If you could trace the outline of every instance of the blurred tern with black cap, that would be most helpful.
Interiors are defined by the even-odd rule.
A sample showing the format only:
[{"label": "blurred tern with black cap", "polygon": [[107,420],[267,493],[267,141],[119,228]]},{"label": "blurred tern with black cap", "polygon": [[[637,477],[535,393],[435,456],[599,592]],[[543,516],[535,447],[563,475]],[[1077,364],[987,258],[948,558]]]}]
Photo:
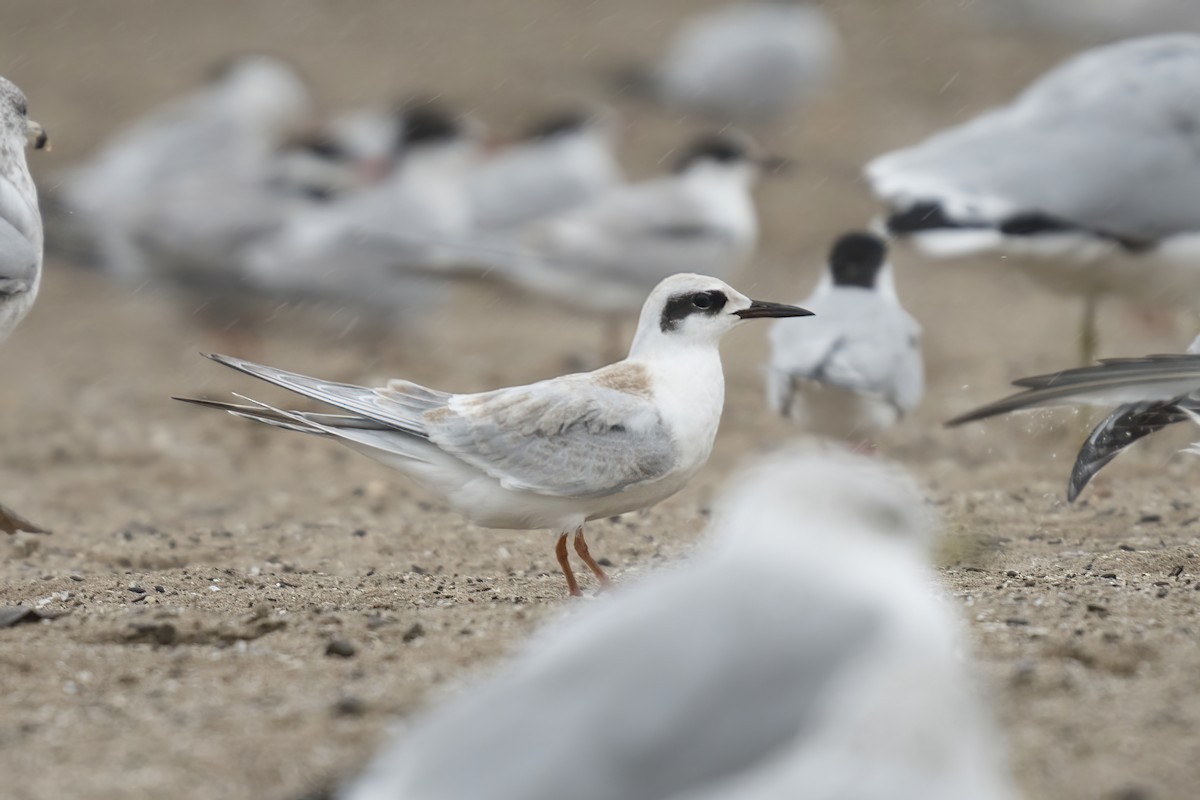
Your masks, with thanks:
[{"label": "blurred tern with black cap", "polygon": [[858,443],[868,443],[877,432],[893,424],[916,406],[922,396],[924,377],[920,345],[921,326],[900,305],[885,242],[871,233],[853,232],[840,236],[831,249],[827,270],[822,276],[814,293],[801,302],[818,316],[808,325],[797,326],[781,320],[770,327],[771,353],[767,367],[767,400],[776,412],[804,423],[812,432]]},{"label": "blurred tern with black cap", "polygon": [[648,291],[667,276],[687,270],[725,279],[752,254],[758,239],[758,218],[751,191],[764,168],[773,168],[778,160],[765,157],[748,137],[734,131],[696,138],[678,158],[673,174],[613,188],[587,203],[565,213],[538,220],[515,231],[507,243],[464,254],[464,260],[528,290],[566,301],[575,307],[608,317],[606,349],[612,352],[619,337],[618,319],[640,307]]}]

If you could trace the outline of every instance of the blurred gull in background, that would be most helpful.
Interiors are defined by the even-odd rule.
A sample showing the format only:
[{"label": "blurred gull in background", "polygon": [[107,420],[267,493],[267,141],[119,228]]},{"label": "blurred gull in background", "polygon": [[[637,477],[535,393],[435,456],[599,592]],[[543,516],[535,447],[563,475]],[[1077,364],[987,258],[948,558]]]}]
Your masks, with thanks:
[{"label": "blurred gull in background", "polygon": [[781,0],[735,4],[698,15],[685,22],[666,45],[662,57],[644,74],[630,75],[631,89],[645,89],[668,108],[701,114],[716,122],[758,129],[775,122],[811,101],[827,86],[838,59],[841,44],[835,28],[823,10],[807,3]]},{"label": "blurred gull in background", "polygon": [[718,345],[721,338],[745,319],[809,315],[804,309],[750,300],[721,281],[702,275],[682,274],[665,279],[647,298],[628,358],[594,372],[572,374],[527,385],[474,394],[450,394],[398,379],[379,389],[328,382],[224,356],[210,356],[220,363],[351,413],[338,415],[283,411],[258,402],[246,407],[204,400],[189,401],[295,431],[327,436],[406,474],[476,524],[498,529],[548,529],[557,532],[556,556],[572,596],[580,593],[568,559],[567,536],[574,531],[574,549],[603,586],[608,578],[589,553],[583,533],[584,522],[649,507],[679,491],[709,458],[724,403],[724,380]]},{"label": "blurred gull in background", "polygon": [[832,248],[826,273],[822,276],[815,291],[801,303],[817,315],[810,323],[800,327],[782,320],[773,324],[770,331],[771,352],[767,368],[767,397],[769,405],[781,415],[801,421],[811,432],[859,443],[871,442],[878,431],[891,425],[916,406],[922,396],[924,379],[920,343],[920,325],[901,307],[896,293],[892,268],[886,261],[886,244],[873,234],[853,232],[842,235]]},{"label": "blurred gull in background", "polygon": [[[43,230],[36,189],[26,163],[25,148],[31,140],[36,149],[47,148],[48,139],[42,126],[28,118],[26,96],[10,80],[0,77],[0,342],[7,338],[33,306],[40,285],[43,259]],[[0,531],[12,534],[18,531],[37,533],[45,531],[0,503]],[[5,383],[12,384],[20,381],[5,375]]]},{"label": "blurred gull in background", "polygon": [[803,797],[807,800],[996,800],[1016,798],[992,724],[973,687],[954,610],[940,599],[928,562],[932,523],[912,482],[886,464],[836,451],[789,449],[765,459],[736,479],[718,504],[709,544],[692,559],[579,611],[543,632],[510,667],[420,719],[338,795],[343,800],[560,800],[774,800]]},{"label": "blurred gull in background", "polygon": [[[1133,443],[1170,425],[1189,420],[1200,423],[1200,337],[1196,337],[1185,354],[1164,354],[1133,358],[1103,359],[1100,364],[1016,380],[1013,384],[1025,390],[957,417],[946,424],[953,426],[998,415],[1048,406],[1082,404],[1105,405],[1119,404],[1092,432],[1082,446],[1073,467],[1068,486],[1068,498],[1072,503],[1095,474]],[[1193,445],[1192,452],[1200,452],[1200,445]]]},{"label": "blurred gull in background", "polygon": [[1034,83],[1012,103],[908,148],[876,158],[865,169],[875,192],[889,207],[888,230],[911,239],[927,254],[945,258],[985,252],[1003,254],[1007,260],[1057,290],[1085,297],[1081,341],[1083,363],[1091,363],[1096,346],[1095,309],[1100,295],[1112,293],[1134,298],[1152,307],[1179,304],[1195,306],[1200,285],[1200,36],[1180,34],[1143,38],[1094,49],[1070,59]]},{"label": "blurred gull in background", "polygon": [[[225,65],[207,84],[183,98],[154,111],[112,137],[90,161],[67,175],[56,199],[68,217],[56,220],[64,226],[64,235],[82,239],[107,272],[137,283],[154,277],[158,263],[142,246],[144,236],[162,234],[160,214],[172,214],[174,202],[184,204],[184,216],[198,204],[232,204],[258,218],[254,203],[240,195],[259,178],[279,144],[307,124],[311,109],[308,88],[290,65],[272,56],[243,56]],[[206,250],[209,227],[202,223],[194,235],[185,228],[181,239],[200,242]],[[223,215],[223,209],[208,208],[209,214]]]}]

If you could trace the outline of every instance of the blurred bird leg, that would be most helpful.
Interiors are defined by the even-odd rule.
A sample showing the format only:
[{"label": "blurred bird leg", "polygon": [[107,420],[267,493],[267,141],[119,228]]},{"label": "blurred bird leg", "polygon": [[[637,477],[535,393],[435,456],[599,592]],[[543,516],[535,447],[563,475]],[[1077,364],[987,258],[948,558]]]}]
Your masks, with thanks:
[{"label": "blurred bird leg", "polygon": [[1080,344],[1081,366],[1089,366],[1095,363],[1095,358],[1098,347],[1098,335],[1096,317],[1098,298],[1097,294],[1088,294],[1085,298],[1080,333]]},{"label": "blurred bird leg", "polygon": [[600,585],[601,589],[605,589],[611,586],[612,582],[598,563],[594,560],[589,551],[588,546],[584,537],[583,527],[581,526],[575,531],[574,540],[574,548],[579,556],[595,576]]},{"label": "blurred bird leg", "polygon": [[21,532],[44,534],[50,534],[48,530],[36,525],[6,506],[0,502],[0,531],[10,534]]},{"label": "blurred bird leg", "polygon": [[556,555],[558,562],[567,582],[569,595],[573,597],[581,596],[577,581],[570,564],[567,546],[567,532],[565,531],[560,534],[556,544]]}]

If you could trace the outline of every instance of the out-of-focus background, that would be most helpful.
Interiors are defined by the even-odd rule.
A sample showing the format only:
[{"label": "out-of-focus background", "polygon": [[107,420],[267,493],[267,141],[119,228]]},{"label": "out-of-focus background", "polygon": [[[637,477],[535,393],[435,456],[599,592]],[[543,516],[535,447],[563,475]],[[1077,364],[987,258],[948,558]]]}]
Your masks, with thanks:
[{"label": "out-of-focus background", "polygon": [[[202,324],[200,309],[154,283],[122,284],[60,256],[50,240],[42,295],[30,317],[0,349],[0,482],[4,501],[54,530],[53,536],[0,539],[0,606],[22,603],[65,614],[51,622],[0,630],[0,772],[6,798],[297,798],[332,784],[364,763],[392,721],[498,659],[558,608],[561,582],[546,534],[477,530],[395,474],[331,444],[243,424],[170,401],[170,395],[245,391],[248,383],[196,354],[239,345],[247,357],[309,374],[366,384],[397,375],[457,392],[528,382],[594,362],[601,323],[558,302],[489,282],[457,281],[446,300],[403,330],[348,328],[335,309],[278,308],[253,338],[236,341]],[[887,437],[882,450],[916,471],[946,519],[939,574],[966,624],[1019,781],[1031,798],[1188,798],[1200,780],[1200,638],[1197,634],[1195,465],[1175,455],[1187,432],[1141,447],[1109,468],[1075,506],[1064,503],[1063,482],[1083,428],[1068,415],[1042,415],[947,431],[941,421],[999,393],[1013,377],[1060,368],[1073,357],[1078,306],[979,261],[931,264],[903,251],[895,257],[900,297],[923,326],[929,386],[924,404]],[[713,124],[612,90],[612,75],[655,56],[680,22],[713,2],[514,2],[271,0],[241,2],[8,0],[2,13],[0,71],[28,94],[30,115],[49,129],[55,150],[29,158],[44,199],[54,194],[62,176],[142,112],[194,88],[220,59],[263,50],[291,60],[306,77],[323,114],[431,94],[503,136],[560,105],[604,100],[616,113],[619,161],[632,179],[659,174],[690,137]],[[1002,24],[982,4],[947,0],[832,0],[823,4],[842,37],[842,59],[819,99],[754,134],[794,167],[758,186],[761,244],[730,281],[751,296],[795,302],[814,285],[831,240],[878,213],[859,171],[866,160],[1003,102],[1062,57],[1104,40],[1104,32]],[[746,326],[726,342],[727,408],[712,460],[690,487],[655,509],[593,526],[593,550],[610,559],[619,580],[683,555],[702,529],[710,494],[741,457],[795,430],[767,413],[761,391],[766,329]],[[1101,328],[1103,355],[1181,350],[1193,332],[1113,306]]]}]

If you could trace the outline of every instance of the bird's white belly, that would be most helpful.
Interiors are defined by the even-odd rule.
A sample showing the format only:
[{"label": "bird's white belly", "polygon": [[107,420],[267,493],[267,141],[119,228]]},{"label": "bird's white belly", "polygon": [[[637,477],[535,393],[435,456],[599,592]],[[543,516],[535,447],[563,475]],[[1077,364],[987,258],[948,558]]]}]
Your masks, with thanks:
[{"label": "bird's white belly", "polygon": [[408,476],[432,494],[446,499],[452,509],[473,523],[487,528],[529,530],[544,529],[556,531],[573,530],[588,520],[617,515],[653,505],[679,491],[699,468],[702,462],[689,469],[676,470],[658,480],[633,486],[613,494],[591,498],[557,497],[524,490],[506,488],[497,480],[453,457],[430,448],[422,448],[424,457],[420,459],[347,443],[352,448]]},{"label": "bird's white belly", "polygon": [[685,485],[691,474],[681,472],[672,474],[651,483],[635,486],[610,495],[585,499],[548,496],[526,491],[505,489],[496,481],[485,476],[464,485],[448,497],[454,509],[474,523],[485,527],[501,529],[546,529],[554,531],[574,529],[588,520],[618,515],[653,505],[675,493]]}]

